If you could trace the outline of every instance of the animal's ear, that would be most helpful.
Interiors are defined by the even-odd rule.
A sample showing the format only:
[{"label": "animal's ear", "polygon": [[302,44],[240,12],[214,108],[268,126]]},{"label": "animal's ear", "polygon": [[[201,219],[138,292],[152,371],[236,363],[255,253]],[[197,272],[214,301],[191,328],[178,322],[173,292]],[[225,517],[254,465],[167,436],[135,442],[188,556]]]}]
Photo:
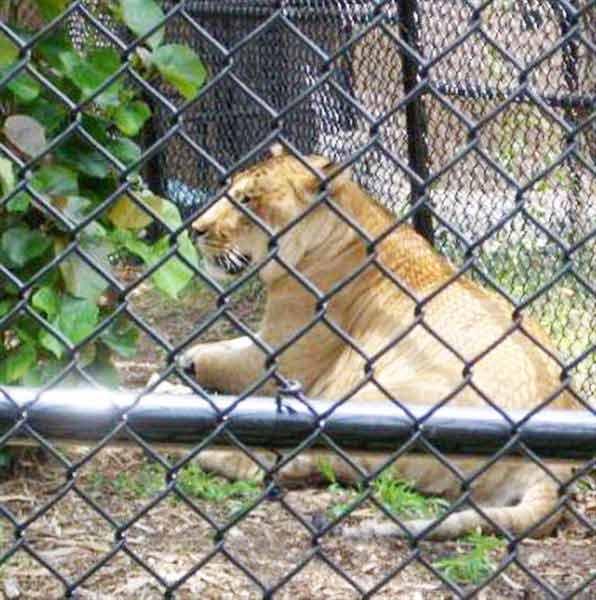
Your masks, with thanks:
[{"label": "animal's ear", "polygon": [[329,189],[333,191],[340,188],[346,183],[351,180],[351,170],[347,167],[341,169],[326,157],[318,155],[311,155],[306,158],[306,162],[313,168],[323,172],[324,176],[330,176],[337,171],[337,175],[329,182]]},{"label": "animal's ear", "polygon": [[276,157],[281,156],[287,154],[285,147],[281,144],[280,143],[276,143],[271,146],[269,150],[272,157]]}]

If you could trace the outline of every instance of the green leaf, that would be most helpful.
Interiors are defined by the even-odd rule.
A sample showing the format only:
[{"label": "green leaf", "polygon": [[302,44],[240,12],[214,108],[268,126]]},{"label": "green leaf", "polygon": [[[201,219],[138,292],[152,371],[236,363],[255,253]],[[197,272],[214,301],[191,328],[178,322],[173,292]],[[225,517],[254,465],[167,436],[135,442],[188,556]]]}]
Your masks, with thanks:
[{"label": "green leaf", "polygon": [[207,71],[203,63],[195,53],[194,51],[187,47],[179,44],[172,44],[158,47],[152,54],[152,61],[164,79],[171,84],[187,99],[192,99],[203,85],[207,77]]},{"label": "green leaf", "polygon": [[[153,282],[163,292],[172,298],[176,299],[178,295],[188,284],[193,276],[193,272],[180,259],[172,257],[152,275]],[[123,247],[140,258],[149,266],[155,264],[169,249],[169,238],[165,236],[151,246],[137,239],[133,232],[117,230],[112,233],[112,238],[119,246]],[[178,251],[194,265],[198,265],[198,255],[196,249],[190,239],[187,232],[183,232],[178,238]],[[165,223],[174,229],[183,223],[175,204],[162,199],[163,205],[160,214]]]},{"label": "green leaf", "polygon": [[114,114],[114,122],[121,132],[130,137],[136,136],[140,131],[147,120],[151,115],[151,111],[149,107],[146,103],[139,101],[135,101],[119,107]]},{"label": "green leaf", "polygon": [[48,286],[52,287],[57,288],[61,285],[61,278],[58,270],[52,269],[39,278],[38,282],[39,282],[40,286]]},{"label": "green leaf", "polygon": [[38,387],[53,379],[60,371],[64,367],[64,363],[60,361],[44,359],[43,362],[38,362],[33,368],[29,369],[22,379],[22,384],[33,387]]},{"label": "green leaf", "polygon": [[172,202],[164,200],[163,202],[163,206],[160,212],[162,219],[171,229],[175,229],[179,227],[182,223],[182,219],[179,211],[175,204]]},{"label": "green leaf", "polygon": [[[172,298],[176,299],[180,293],[193,277],[193,271],[178,258],[172,257],[152,275],[152,279],[158,288]],[[112,238],[117,245],[125,248],[130,252],[141,258],[149,266],[155,264],[169,249],[169,238],[165,236],[151,246],[137,239],[135,235],[129,231],[115,230],[112,234]],[[194,265],[198,265],[198,255],[195,247],[192,243],[187,232],[183,232],[178,238],[179,252]],[[163,204],[160,214],[165,223],[172,228],[177,228],[182,222],[179,212],[174,204],[162,199]]]},{"label": "green leaf", "polygon": [[[21,102],[26,103],[30,102],[38,96],[41,90],[39,83],[34,79],[22,71],[6,84],[6,88]],[[7,75],[11,68],[17,61],[19,56],[20,50],[7,35],[0,31],[0,77]]]},{"label": "green leaf", "polygon": [[42,18],[46,21],[52,20],[66,10],[71,0],[35,0]]},{"label": "green leaf", "polygon": [[[88,57],[88,64],[95,73],[101,78],[97,87],[102,84],[120,68],[121,64],[121,58],[118,52],[113,48],[98,48],[92,51]],[[120,103],[119,94],[123,84],[123,80],[121,78],[117,80],[96,98],[95,102],[102,107],[117,107]]]},{"label": "green leaf", "polygon": [[163,254],[163,250],[156,248],[157,244],[151,246],[140,240],[136,236],[132,231],[125,231],[116,229],[111,232],[111,238],[118,247],[123,248],[142,259],[147,264],[154,262]]},{"label": "green leaf", "polygon": [[74,81],[75,77],[76,77],[75,72],[85,62],[83,57],[73,48],[72,50],[60,52],[58,55],[61,65],[61,69],[67,77]]},{"label": "green leaf", "polygon": [[142,152],[140,147],[132,141],[126,138],[119,138],[106,144],[106,149],[108,150],[125,165],[129,165],[135,163],[141,156]]},{"label": "green leaf", "polygon": [[[74,297],[84,299],[95,304],[101,295],[109,287],[109,282],[78,256],[71,254],[59,264],[59,268],[64,280],[65,289]],[[111,241],[102,235],[103,229],[97,223],[86,227],[79,239],[80,246],[94,261],[98,265],[108,272],[112,269],[108,258],[114,252],[114,247]],[[56,251],[60,251],[62,242],[56,242]]]},{"label": "green leaf", "polygon": [[4,196],[10,193],[14,188],[16,184],[16,180],[14,175],[12,162],[7,159],[0,157],[0,187],[1,195]]},{"label": "green leaf", "polygon": [[[39,95],[41,91],[41,87],[39,83],[29,75],[21,73],[9,81],[6,85],[6,87],[15,97],[19,101],[26,104],[36,99]],[[8,69],[0,69],[0,76],[6,75]]]},{"label": "green leaf", "polygon": [[13,266],[19,268],[24,266],[29,262],[44,255],[52,245],[52,239],[38,231],[33,231],[24,225],[19,225],[9,229],[3,233],[0,239],[0,250],[7,258]]},{"label": "green leaf", "polygon": [[179,251],[181,255],[185,257],[191,264],[198,267],[199,261],[199,256],[196,247],[190,238],[187,232],[183,232],[178,238]]},{"label": "green leaf", "polygon": [[7,314],[10,310],[14,304],[14,301],[9,299],[5,299],[0,301],[0,318]]},{"label": "green leaf", "polygon": [[77,256],[71,256],[60,263],[60,270],[63,276],[65,283],[65,287],[68,292],[76,296],[93,302],[97,302],[104,291],[108,288],[109,284],[104,278]]},{"label": "green leaf", "polygon": [[22,153],[28,157],[32,157],[41,153],[47,145],[45,131],[42,125],[33,118],[27,115],[11,115],[5,121],[3,127],[3,132],[8,141]]},{"label": "green leaf", "polygon": [[8,67],[14,63],[17,59],[19,55],[19,49],[9,37],[4,33],[0,30],[0,68]]},{"label": "green leaf", "polygon": [[[23,103],[29,103],[39,96],[41,89],[40,84],[30,76],[21,70],[19,74],[10,79],[6,85],[6,89],[10,91],[15,97],[19,101]],[[12,67],[17,61],[19,56],[20,50],[7,35],[0,31],[0,78],[8,74]]]},{"label": "green leaf", "polygon": [[24,343],[35,344],[36,342],[36,338],[39,327],[37,323],[28,318],[18,321],[14,329],[15,332],[20,341]]},{"label": "green leaf", "polygon": [[102,179],[108,176],[111,166],[107,159],[99,152],[95,150],[88,144],[75,140],[69,140],[67,143],[63,144],[56,150],[55,155],[63,164],[91,177]]},{"label": "green leaf", "polygon": [[77,174],[70,169],[60,166],[45,166],[38,170],[33,177],[32,184],[37,191],[52,197],[59,197],[73,195],[77,195],[79,190]]},{"label": "green leaf", "polygon": [[65,346],[51,333],[45,329],[41,329],[39,336],[39,342],[43,348],[47,350],[53,354],[56,358],[60,359],[64,355]]},{"label": "green leaf", "polygon": [[[108,219],[117,227],[123,229],[141,229],[149,225],[154,220],[148,213],[144,211],[131,199],[126,195],[121,195],[107,212]],[[163,203],[161,198],[152,194],[140,193],[136,193],[137,197],[156,212],[160,213]]]},{"label": "green leaf", "polygon": [[110,139],[108,134],[111,122],[106,119],[97,115],[83,114],[82,119],[82,123],[85,130],[98,142],[104,146]]},{"label": "green leaf", "polygon": [[18,194],[9,201],[6,206],[9,213],[24,213],[28,209],[31,200],[30,196],[25,192],[23,192]]},{"label": "green leaf", "polygon": [[[187,231],[183,231],[178,237],[178,250],[189,262],[195,266],[198,266],[199,259],[197,250],[190,237]],[[164,221],[171,229],[176,229],[183,223],[178,209],[172,202],[164,201],[164,205],[161,211],[161,216]]]},{"label": "green leaf", "polygon": [[[81,91],[86,99],[94,94],[101,85],[118,70],[121,64],[120,56],[114,48],[98,48],[89,53],[87,58],[80,56],[76,51],[62,52],[59,56],[66,75]],[[119,106],[119,92],[122,86],[122,81],[118,80],[111,85],[96,98],[95,102],[102,108]]]},{"label": "green leaf", "polygon": [[0,379],[8,384],[16,382],[24,376],[31,367],[35,364],[37,357],[37,353],[34,346],[30,344],[23,344],[16,349],[8,353],[7,357],[0,362]]},{"label": "green leaf", "polygon": [[[142,36],[165,19],[164,12],[154,0],[122,0],[120,2],[124,23],[138,36]],[[160,28],[147,39],[147,43],[151,48],[155,48],[159,46],[163,40],[164,33],[164,29]]]},{"label": "green leaf", "polygon": [[[64,196],[74,196],[78,194],[78,178],[75,172],[65,167],[59,166],[45,166],[38,170],[32,178],[31,185],[39,192],[53,198],[60,198]],[[7,204],[9,212],[15,213],[24,212],[28,207],[32,197],[26,192],[21,192]]]},{"label": "green leaf", "polygon": [[66,118],[68,113],[65,107],[61,104],[59,104],[48,98],[37,97],[33,102],[28,104],[26,109],[28,115],[40,123],[44,127],[47,136],[51,137],[55,134],[62,130]]},{"label": "green leaf", "polygon": [[174,258],[170,258],[166,263],[153,274],[152,278],[157,287],[173,299],[177,299],[180,292],[183,290],[193,277],[193,272],[178,259]]},{"label": "green leaf", "polygon": [[[172,298],[176,299],[179,293],[183,290],[193,277],[194,274],[192,270],[178,258],[172,257],[159,269],[153,274],[153,280],[158,288]],[[187,232],[183,232],[178,237],[178,252],[183,256],[192,264],[198,266],[198,253]],[[164,205],[161,211],[162,218],[167,225],[173,229],[179,227],[182,222],[178,209],[173,203],[164,200]],[[167,238],[162,238],[162,242],[167,242]]]},{"label": "green leaf", "polygon": [[132,358],[136,355],[137,349],[137,343],[139,335],[138,329],[134,325],[128,321],[117,321],[109,326],[100,336],[101,340],[112,350],[124,358]]},{"label": "green leaf", "polygon": [[33,307],[45,313],[47,318],[51,320],[57,315],[59,308],[59,296],[50,286],[44,286],[35,293],[32,298],[32,303]]},{"label": "green leaf", "polygon": [[[74,344],[79,343],[93,332],[99,320],[99,308],[94,304],[84,299],[62,296],[59,312],[55,319],[50,323]],[[43,346],[54,354],[57,358],[61,358],[64,353],[65,348],[52,334],[45,330],[40,334],[40,341]]]},{"label": "green leaf", "polygon": [[63,63],[61,59],[61,54],[75,51],[68,33],[65,28],[60,28],[52,31],[50,35],[43,38],[34,46],[34,51],[51,66],[59,70],[63,69]]}]

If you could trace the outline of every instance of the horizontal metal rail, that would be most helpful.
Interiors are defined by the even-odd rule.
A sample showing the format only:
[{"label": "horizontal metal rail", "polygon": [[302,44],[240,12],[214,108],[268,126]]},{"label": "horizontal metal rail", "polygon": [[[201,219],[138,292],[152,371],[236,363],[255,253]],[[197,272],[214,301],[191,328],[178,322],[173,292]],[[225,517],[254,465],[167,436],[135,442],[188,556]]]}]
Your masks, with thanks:
[{"label": "horizontal metal rail", "polygon": [[[442,80],[434,83],[434,88],[443,95],[473,100],[495,100],[504,101],[511,96],[511,103],[522,103],[527,102],[527,98],[522,94],[514,96],[514,87],[501,89],[482,81],[464,81],[454,80],[448,81]],[[596,103],[596,96],[591,94],[573,93],[549,93],[540,89],[533,89],[535,95],[546,104],[553,107],[590,109]]]},{"label": "horizontal metal rail", "polygon": [[[193,394],[153,393],[139,398],[138,394],[105,392],[97,390],[51,390],[35,400],[37,391],[10,387],[10,394],[15,402],[0,396],[0,430],[2,435],[22,422],[23,426],[11,438],[9,443],[27,443],[27,426],[46,439],[58,443],[88,444],[102,440],[125,418],[128,426],[150,444],[186,447],[197,445],[225,420],[227,429],[248,446],[282,449],[296,447],[319,428],[341,447],[371,451],[394,451],[419,432],[440,451],[447,454],[493,454],[503,448],[513,435],[517,435],[519,442],[542,458],[585,460],[596,456],[596,415],[586,411],[543,410],[526,421],[527,412],[509,411],[510,423],[490,408],[458,408],[444,407],[430,414],[430,406],[408,406],[411,416],[393,404],[350,402],[337,407],[322,421],[319,415],[327,414],[333,403],[310,400],[308,404],[294,399],[252,398],[242,401],[227,414],[227,410],[237,399],[225,395],[211,399],[213,406]],[[118,431],[111,443],[125,443],[128,435],[125,431]],[[228,436],[222,436],[217,443],[225,443]],[[515,454],[515,444],[507,453]]]}]

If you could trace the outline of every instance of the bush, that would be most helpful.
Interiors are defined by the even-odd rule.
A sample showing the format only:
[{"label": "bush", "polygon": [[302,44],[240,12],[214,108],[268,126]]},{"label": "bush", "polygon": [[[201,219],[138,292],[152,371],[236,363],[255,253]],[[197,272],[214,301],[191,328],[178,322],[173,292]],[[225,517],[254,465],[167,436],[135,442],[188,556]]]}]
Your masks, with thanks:
[{"label": "bush", "polygon": [[[117,311],[118,295],[110,279],[117,257],[133,255],[150,267],[171,251],[171,232],[182,224],[176,206],[149,190],[141,177],[143,132],[152,117],[152,109],[140,87],[124,74],[108,82],[126,64],[116,46],[88,38],[80,48],[70,38],[67,18],[42,33],[29,54],[21,49],[36,33],[17,21],[16,0],[10,0],[8,13],[12,16],[0,32],[0,384],[42,385],[68,373],[69,384],[88,376],[106,384],[118,383],[111,359],[113,352],[129,358],[134,354],[138,329]],[[208,75],[196,53],[182,45],[164,43],[164,28],[152,32],[126,59],[129,67],[146,80],[162,82],[187,100],[195,96]],[[180,257],[170,257],[152,276],[153,284],[175,299],[192,277],[191,265],[197,264],[197,253],[185,232],[175,240]],[[122,0],[110,8],[108,18],[134,36],[143,36],[159,24],[165,15],[155,0]],[[47,23],[62,14],[71,2],[67,0],[34,0],[40,18]],[[143,234],[156,217],[166,225],[156,243],[148,243]],[[100,324],[108,325],[97,334]]]}]

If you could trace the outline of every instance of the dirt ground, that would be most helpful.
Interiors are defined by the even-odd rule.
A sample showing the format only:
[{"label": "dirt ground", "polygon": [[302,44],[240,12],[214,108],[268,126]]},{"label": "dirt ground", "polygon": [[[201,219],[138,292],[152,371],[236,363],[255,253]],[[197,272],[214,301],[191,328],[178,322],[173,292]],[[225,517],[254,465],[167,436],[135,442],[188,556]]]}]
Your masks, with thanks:
[{"label": "dirt ground", "polygon": [[[265,499],[226,533],[222,542],[214,541],[214,529],[173,493],[160,500],[161,486],[151,494],[125,482],[144,481],[139,476],[147,461],[141,450],[111,449],[103,450],[77,472],[76,487],[62,495],[69,485],[63,468],[55,460],[30,452],[19,461],[18,472],[0,485],[0,502],[21,522],[41,510],[42,514],[25,529],[27,544],[10,557],[0,570],[0,586],[7,598],[48,599],[64,597],[64,586],[26,551],[30,549],[68,580],[75,581],[111,552],[117,543],[114,529],[81,495],[85,495],[119,524],[126,524],[123,548],[80,585],[77,597],[87,599],[163,599],[164,590],[152,574],[137,562],[137,557],[165,581],[174,582],[190,573],[175,595],[179,600],[254,599],[263,597],[262,589],[246,574],[250,572],[264,587],[279,584],[307,558],[313,559],[274,594],[274,598],[342,600],[361,597],[346,579],[333,571],[340,568],[364,590],[369,590],[413,553],[404,540],[380,539],[348,542],[340,537],[325,536],[317,549],[313,547],[311,534],[289,511],[295,511],[305,522],[334,504],[336,492],[328,488],[293,490],[274,500]],[[571,592],[596,574],[596,545],[577,522],[568,518],[555,536],[539,541],[527,540],[520,543],[516,554],[520,563],[562,594]],[[380,599],[437,600],[457,597],[420,562],[413,561],[373,596]],[[474,597],[485,599],[537,599],[550,597],[518,567],[512,564]],[[238,503],[231,499],[221,501],[192,498],[197,507],[217,523],[223,524],[238,514]],[[462,551],[460,543],[421,543],[414,553],[427,564]],[[596,488],[576,494],[575,505],[587,519],[596,524]],[[6,519],[1,519],[3,553],[15,542],[11,527]],[[586,600],[596,598],[596,580],[574,598]],[[371,516],[372,508],[362,507],[350,518],[352,522]],[[507,559],[505,547],[490,554],[495,565]],[[83,451],[62,449],[73,460]],[[54,498],[60,499],[44,513],[44,506]],[[154,503],[149,513],[137,518],[145,507]],[[462,585],[462,591],[469,594],[475,587]],[[196,573],[192,568],[211,557]],[[10,590],[20,590],[20,595],[9,596]]]},{"label": "dirt ground", "polygon": [[[154,490],[143,487],[147,458],[140,449],[105,448],[77,471],[75,479],[69,480],[64,468],[52,457],[28,450],[18,463],[18,469],[0,482],[0,505],[8,509],[20,523],[38,514],[20,537],[6,516],[0,514],[0,553],[13,552],[15,541],[23,544],[0,568],[0,592],[6,598],[50,600],[65,597],[65,585],[47,569],[49,565],[69,583],[83,579],[76,592],[78,598],[100,600],[147,600],[165,597],[162,582],[182,581],[173,597],[182,600],[226,600],[263,598],[263,588],[277,586],[273,597],[282,600],[344,600],[363,597],[350,583],[350,579],[366,592],[380,585],[373,598],[389,600],[439,600],[465,596],[488,600],[509,599],[530,600],[552,597],[523,571],[528,570],[562,596],[587,584],[586,588],[572,597],[584,600],[596,599],[596,544],[582,525],[568,513],[556,535],[540,541],[524,540],[517,547],[516,560],[476,594],[474,584],[460,584],[460,596],[432,573],[429,566],[437,560],[467,552],[463,543],[421,543],[413,550],[406,541],[391,539],[349,541],[329,534],[316,547],[305,524],[337,503],[337,492],[328,487],[287,490],[275,499],[264,499],[216,542],[211,524],[172,493],[162,499],[163,479]],[[146,285],[132,297],[131,309],[173,344],[183,342],[215,306],[215,295],[198,286],[179,303],[169,302]],[[165,364],[165,354],[145,335],[136,358],[117,363],[127,387],[140,387]],[[253,328],[261,315],[263,295],[258,285],[252,285],[234,296],[231,310]],[[239,499],[207,500],[196,497],[191,500],[204,515],[221,525],[238,515]],[[574,507],[596,527],[596,484],[589,479],[574,496]],[[234,326],[221,320],[200,338],[205,341],[234,335]],[[510,562],[504,545],[490,553],[492,567]],[[373,516],[372,507],[364,505],[350,516],[352,522]],[[80,459],[85,449],[61,449],[70,460]],[[407,565],[383,586],[383,579],[402,564]],[[93,566],[107,557],[105,564],[96,571]],[[116,524],[111,525],[100,512],[104,511]],[[153,506],[146,515],[142,509]]]}]

